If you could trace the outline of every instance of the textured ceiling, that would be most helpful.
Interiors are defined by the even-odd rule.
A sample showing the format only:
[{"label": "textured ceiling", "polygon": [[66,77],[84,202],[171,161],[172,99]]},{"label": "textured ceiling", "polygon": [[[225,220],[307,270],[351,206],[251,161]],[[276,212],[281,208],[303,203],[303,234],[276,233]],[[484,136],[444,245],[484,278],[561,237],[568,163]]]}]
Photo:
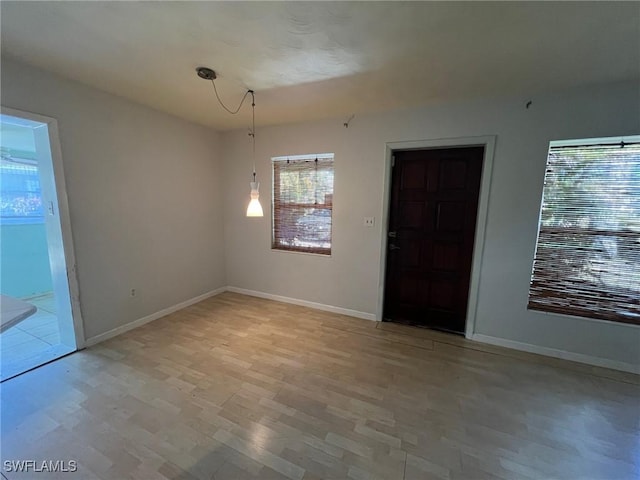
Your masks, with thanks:
[{"label": "textured ceiling", "polygon": [[417,106],[449,99],[504,93],[532,94],[544,90],[593,83],[640,78],[640,3],[526,2],[114,2],[1,2],[2,55],[47,69],[61,75],[199,123],[221,129],[247,127],[251,111],[244,106],[239,115],[230,116],[217,105],[210,82],[197,78],[195,68],[204,64],[220,74],[216,84],[223,100],[235,107],[247,88],[255,89],[257,124],[263,125],[351,115],[367,112]]}]

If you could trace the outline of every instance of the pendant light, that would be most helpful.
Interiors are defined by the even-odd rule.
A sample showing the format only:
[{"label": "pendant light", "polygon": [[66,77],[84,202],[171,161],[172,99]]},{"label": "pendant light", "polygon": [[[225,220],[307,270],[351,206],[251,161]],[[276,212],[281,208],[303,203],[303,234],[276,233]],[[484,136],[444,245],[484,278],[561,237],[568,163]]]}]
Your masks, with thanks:
[{"label": "pendant light", "polygon": [[249,134],[252,138],[253,171],[253,180],[250,184],[251,191],[250,196],[250,202],[247,208],[246,215],[248,217],[263,217],[263,210],[259,200],[259,184],[256,180],[255,161],[255,97],[254,93],[251,89],[250,92],[252,96],[252,128]]},{"label": "pendant light", "polygon": [[198,76],[203,79],[211,81],[213,86],[216,97],[221,106],[229,113],[233,115],[237,114],[242,106],[248,95],[250,94],[252,98],[252,127],[249,134],[252,139],[253,176],[250,184],[251,190],[250,197],[250,201],[246,211],[246,217],[263,217],[263,210],[259,200],[259,183],[256,179],[255,156],[255,95],[253,90],[247,90],[236,110],[229,109],[222,101],[219,96],[216,88],[215,81],[217,77],[215,71],[206,67],[198,67],[196,70]]}]

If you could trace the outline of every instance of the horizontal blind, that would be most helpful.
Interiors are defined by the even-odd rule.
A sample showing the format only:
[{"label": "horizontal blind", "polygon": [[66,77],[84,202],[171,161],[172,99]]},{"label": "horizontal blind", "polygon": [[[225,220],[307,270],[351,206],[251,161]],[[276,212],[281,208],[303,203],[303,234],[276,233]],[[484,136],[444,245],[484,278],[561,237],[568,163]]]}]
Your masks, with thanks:
[{"label": "horizontal blind", "polygon": [[545,178],[539,230],[530,288],[528,307],[537,310],[636,324],[640,324],[640,143],[624,144],[618,143],[614,145],[593,145],[552,147],[549,153]]},{"label": "horizontal blind", "polygon": [[273,227],[272,248],[277,249],[330,255],[331,251],[333,188],[334,178],[333,155],[325,154],[321,156],[298,157],[286,159],[273,159]]}]

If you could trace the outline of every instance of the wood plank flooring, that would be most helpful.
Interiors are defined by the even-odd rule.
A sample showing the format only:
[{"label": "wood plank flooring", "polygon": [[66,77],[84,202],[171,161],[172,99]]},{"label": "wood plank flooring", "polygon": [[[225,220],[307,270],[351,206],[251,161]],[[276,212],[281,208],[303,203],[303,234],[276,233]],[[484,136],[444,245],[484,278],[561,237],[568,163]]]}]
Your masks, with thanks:
[{"label": "wood plank flooring", "polygon": [[[1,445],[2,473],[8,480],[29,478],[128,479],[355,479],[636,479],[640,477],[640,387],[636,376],[485,346],[460,338],[405,326],[372,322],[231,293],[225,293],[1,384]],[[18,473],[7,470],[5,460],[77,461],[76,473]]]}]

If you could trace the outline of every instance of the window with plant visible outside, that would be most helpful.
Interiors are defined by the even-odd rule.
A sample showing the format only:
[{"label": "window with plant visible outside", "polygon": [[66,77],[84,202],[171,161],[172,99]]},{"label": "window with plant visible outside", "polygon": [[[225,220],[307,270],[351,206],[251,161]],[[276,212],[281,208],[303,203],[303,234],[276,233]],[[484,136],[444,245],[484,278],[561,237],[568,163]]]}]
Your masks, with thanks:
[{"label": "window with plant visible outside", "polygon": [[640,324],[640,136],[586,140],[551,142],[546,168],[538,236],[528,302],[530,309],[636,324]]},{"label": "window with plant visible outside", "polygon": [[35,152],[28,152],[2,147],[0,151],[0,223],[5,224],[19,224],[44,223],[44,215],[40,183],[37,162],[35,158]]},{"label": "window with plant visible outside", "polygon": [[272,158],[273,174],[273,226],[272,249],[331,255],[332,239],[332,214],[334,177],[333,154],[321,154]]}]

